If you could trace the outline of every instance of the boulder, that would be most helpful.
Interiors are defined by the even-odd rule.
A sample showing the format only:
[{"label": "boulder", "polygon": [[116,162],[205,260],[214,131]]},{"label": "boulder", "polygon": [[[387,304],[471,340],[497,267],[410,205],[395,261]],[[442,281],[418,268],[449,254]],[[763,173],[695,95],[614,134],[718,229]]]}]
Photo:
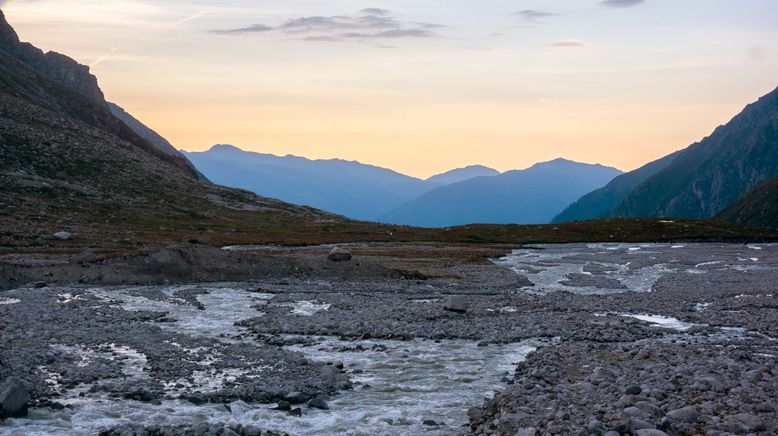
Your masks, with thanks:
[{"label": "boulder", "polygon": [[452,296],[447,298],[443,305],[443,309],[449,311],[457,313],[465,313],[468,308],[468,303],[467,299],[463,296]]},{"label": "boulder", "polygon": [[27,390],[19,379],[15,377],[8,377],[0,386],[0,419],[11,418],[17,418],[27,416],[28,402],[30,398]]},{"label": "boulder", "polygon": [[61,232],[54,233],[53,236],[54,238],[65,241],[70,239],[72,238],[72,234],[66,231],[59,231]]},{"label": "boulder", "polygon": [[299,392],[292,392],[288,394],[287,394],[285,398],[286,401],[292,404],[300,404],[305,402],[307,398],[306,397],[303,393]]},{"label": "boulder", "polygon": [[335,262],[344,262],[352,260],[352,254],[348,251],[339,247],[335,247],[328,253],[328,260]]},{"label": "boulder", "polygon": [[314,408],[322,410],[329,410],[329,407],[327,403],[323,399],[319,398],[314,398],[307,403],[310,408]]}]

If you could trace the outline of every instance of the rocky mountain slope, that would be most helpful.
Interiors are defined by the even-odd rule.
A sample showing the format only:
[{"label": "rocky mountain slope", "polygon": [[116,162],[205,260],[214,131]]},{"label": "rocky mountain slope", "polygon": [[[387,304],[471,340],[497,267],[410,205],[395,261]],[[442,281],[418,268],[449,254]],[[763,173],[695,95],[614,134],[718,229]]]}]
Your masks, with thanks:
[{"label": "rocky mountain slope", "polygon": [[742,226],[754,228],[769,228],[778,229],[778,176],[759,185],[741,198],[731,206],[726,209],[717,215],[717,219],[727,221]]},{"label": "rocky mountain slope", "polygon": [[659,217],[710,218],[730,205],[751,189],[778,174],[778,88],[748,106],[728,123],[718,128],[709,136],[678,154],[666,168],[653,175],[629,194],[615,209],[612,215],[626,217]]},{"label": "rocky mountain slope", "polygon": [[526,224],[547,223],[566,206],[583,194],[604,185],[620,174],[619,170],[599,165],[582,164],[562,159],[538,164],[526,170],[510,171],[497,176],[476,178],[438,188],[398,208],[381,218],[385,222],[426,227],[442,227],[476,223],[505,224],[509,223]]}]

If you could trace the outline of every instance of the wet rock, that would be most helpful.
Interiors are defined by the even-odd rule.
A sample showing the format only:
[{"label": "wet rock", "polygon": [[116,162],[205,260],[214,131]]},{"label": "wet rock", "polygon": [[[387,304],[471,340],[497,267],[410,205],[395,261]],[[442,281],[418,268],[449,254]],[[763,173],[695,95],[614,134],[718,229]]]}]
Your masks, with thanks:
[{"label": "wet rock", "polygon": [[515,436],[534,436],[538,433],[537,432],[536,428],[532,427],[528,427],[530,428],[522,428],[518,430],[515,434]]},{"label": "wet rock", "polygon": [[27,390],[20,380],[15,377],[8,377],[0,386],[0,419],[9,418],[15,418],[27,416],[28,402],[30,398]]},{"label": "wet rock", "polygon": [[463,296],[451,296],[446,299],[443,305],[443,309],[447,311],[458,313],[463,313],[467,312],[469,304],[467,298]]},{"label": "wet rock", "polygon": [[352,254],[348,251],[339,247],[334,247],[329,253],[327,259],[333,262],[346,262],[352,260]]},{"label": "wet rock", "polygon": [[319,398],[314,398],[308,402],[308,407],[314,408],[322,410],[329,410],[329,407],[327,403],[323,399]]},{"label": "wet rock", "polygon": [[279,401],[275,410],[282,411],[289,411],[292,409],[290,403],[286,401]]},{"label": "wet rock", "polygon": [[298,417],[302,416],[302,409],[298,407],[290,410],[289,413],[292,416]]},{"label": "wet rock", "polygon": [[668,434],[662,431],[655,429],[641,429],[634,432],[636,436],[668,436]]},{"label": "wet rock", "polygon": [[285,398],[286,401],[292,404],[299,404],[304,403],[307,399],[308,397],[304,394],[300,392],[292,392],[288,394],[287,394]]},{"label": "wet rock", "polygon": [[422,424],[425,426],[432,426],[436,427],[440,425],[435,421],[431,419],[425,419]]}]

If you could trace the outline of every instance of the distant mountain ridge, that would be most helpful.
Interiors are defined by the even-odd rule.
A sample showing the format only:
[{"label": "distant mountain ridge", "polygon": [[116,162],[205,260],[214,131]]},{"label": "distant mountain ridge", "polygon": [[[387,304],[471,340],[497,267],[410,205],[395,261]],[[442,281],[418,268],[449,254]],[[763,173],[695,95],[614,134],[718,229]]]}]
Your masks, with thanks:
[{"label": "distant mountain ridge", "polygon": [[474,178],[438,188],[397,208],[380,218],[384,222],[425,227],[445,227],[475,223],[504,224],[530,224],[547,223],[565,207],[585,193],[604,185],[620,174],[619,170],[605,166],[579,163],[563,159],[540,163],[524,170],[509,171],[496,176]]},{"label": "distant mountain ridge", "polygon": [[[245,151],[231,145],[219,144],[204,152],[183,152],[203,174],[215,183],[249,190],[263,196],[317,208],[355,219],[433,227],[480,222],[491,223],[516,222],[546,223],[557,213],[587,190],[601,186],[620,174],[618,170],[597,165],[579,164],[561,159],[537,165],[529,169],[525,178],[517,177],[515,182],[525,187],[512,186],[511,182],[519,172],[500,173],[496,170],[479,165],[456,169],[422,180],[388,169],[340,159],[314,160],[291,155],[283,156]],[[463,185],[464,191],[457,194],[461,199],[456,206],[445,202],[435,204],[429,194],[447,192],[446,187]],[[565,179],[567,192],[551,192],[548,187],[558,186],[554,178]],[[521,214],[514,209],[521,204],[535,209]],[[449,218],[430,218],[436,207]],[[521,196],[535,198],[535,203],[522,203]],[[467,204],[479,204],[478,210],[469,210]],[[529,192],[529,185],[534,186],[534,192]],[[493,204],[483,201],[492,198]],[[538,183],[534,178],[545,179]]]},{"label": "distant mountain ridge", "polygon": [[215,183],[249,190],[260,195],[302,205],[306,205],[356,219],[373,220],[397,206],[438,186],[385,168],[340,159],[314,160],[291,155],[283,156],[244,151],[232,145],[219,144],[204,152],[183,152],[205,176]]},{"label": "distant mountain ridge", "polygon": [[500,172],[494,169],[480,165],[473,165],[462,168],[454,169],[428,178],[426,181],[432,183],[444,185],[461,182],[472,178],[486,176],[495,176],[500,174]]}]

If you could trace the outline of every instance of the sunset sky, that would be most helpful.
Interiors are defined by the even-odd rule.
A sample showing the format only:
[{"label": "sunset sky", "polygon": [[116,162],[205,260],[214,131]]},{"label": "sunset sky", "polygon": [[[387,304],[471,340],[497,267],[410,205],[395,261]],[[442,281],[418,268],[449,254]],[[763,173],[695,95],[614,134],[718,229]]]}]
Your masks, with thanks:
[{"label": "sunset sky", "polygon": [[45,50],[60,51],[93,68],[106,95],[182,149],[198,152],[216,143],[230,143],[247,150],[321,158],[339,157],[392,168],[419,177],[470,164],[484,164],[504,171],[559,157],[614,166],[627,171],[695,142],[740,111],[745,104],[778,87],[778,0],[367,0],[226,0],[0,0],[0,7],[22,38]]}]

